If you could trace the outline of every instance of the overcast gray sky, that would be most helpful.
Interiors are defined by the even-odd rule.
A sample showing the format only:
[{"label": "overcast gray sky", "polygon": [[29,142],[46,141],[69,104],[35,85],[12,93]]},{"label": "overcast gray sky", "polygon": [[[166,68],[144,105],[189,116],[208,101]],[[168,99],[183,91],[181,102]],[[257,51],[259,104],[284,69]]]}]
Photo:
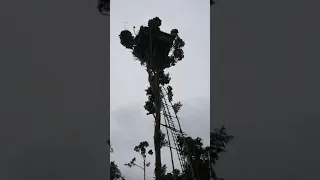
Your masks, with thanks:
[{"label": "overcast gray sky", "polygon": [[[209,140],[210,108],[210,15],[209,1],[205,0],[160,0],[141,0],[137,1],[127,0],[119,0],[117,1],[111,1],[111,28],[110,32],[111,58],[111,85],[111,140],[115,153],[111,155],[111,159],[116,161],[123,172],[129,179],[136,180],[140,179],[143,175],[142,171],[137,168],[130,169],[122,165],[138,155],[133,150],[134,146],[140,142],[146,140],[151,144],[151,148],[153,148],[153,122],[151,117],[147,117],[143,106],[147,98],[144,90],[148,87],[147,75],[146,71],[140,66],[139,62],[133,60],[132,54],[120,44],[119,37],[120,32],[125,29],[132,31],[134,25],[138,31],[141,25],[147,25],[148,20],[157,16],[162,20],[161,30],[168,32],[175,28],[179,30],[181,38],[185,40],[186,44],[184,49],[185,53],[185,58],[174,67],[169,70],[172,78],[171,85],[173,86],[175,95],[174,100],[181,101],[184,105],[180,113],[182,128],[185,132],[194,137],[202,137],[208,145]],[[164,148],[162,157],[163,161],[168,167],[168,171],[172,171],[171,166],[168,148]],[[154,168],[154,157],[151,157],[152,166],[148,170],[147,175],[148,179],[152,179]]]}]

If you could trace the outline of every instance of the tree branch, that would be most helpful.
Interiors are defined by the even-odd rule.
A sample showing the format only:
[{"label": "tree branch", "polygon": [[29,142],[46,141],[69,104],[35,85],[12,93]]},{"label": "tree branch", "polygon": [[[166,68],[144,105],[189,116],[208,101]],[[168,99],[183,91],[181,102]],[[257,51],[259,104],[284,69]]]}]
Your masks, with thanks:
[{"label": "tree branch", "polygon": [[142,169],[143,171],[144,169],[144,168],[136,164],[133,165],[136,166]]}]

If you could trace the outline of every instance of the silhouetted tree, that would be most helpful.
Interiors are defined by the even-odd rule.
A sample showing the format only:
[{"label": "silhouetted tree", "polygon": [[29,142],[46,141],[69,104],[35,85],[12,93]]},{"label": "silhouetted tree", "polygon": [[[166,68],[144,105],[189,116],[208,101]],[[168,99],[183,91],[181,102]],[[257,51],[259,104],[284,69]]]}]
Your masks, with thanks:
[{"label": "silhouetted tree", "polygon": [[105,15],[109,15],[110,13],[110,0],[98,0],[97,4],[97,8],[100,14]]},{"label": "silhouetted tree", "polygon": [[[219,154],[226,151],[226,146],[233,138],[233,136],[227,134],[226,129],[223,125],[221,128],[216,129],[210,133],[210,146],[203,146],[202,139],[198,137],[194,139],[191,137],[179,137],[178,145],[182,150],[181,155],[191,161],[192,166],[188,167],[188,168],[192,167],[196,177],[196,179],[202,180],[203,179],[210,179],[210,175],[214,180],[222,179],[217,177],[214,170],[214,166],[219,159]],[[183,178],[191,178],[190,169],[186,169],[182,174]],[[192,156],[189,159],[188,156]]]},{"label": "silhouetted tree", "polygon": [[164,164],[162,167],[161,171],[163,180],[185,180],[182,178],[184,178],[183,174],[181,174],[180,170],[176,169],[173,170],[172,173],[168,173],[166,172],[167,170],[167,166]]},{"label": "silhouetted tree", "polygon": [[146,93],[148,97],[144,107],[147,111],[147,115],[153,115],[155,119],[154,140],[156,171],[156,180],[161,180],[161,134],[160,130],[161,122],[161,88],[169,84],[171,79],[168,73],[165,73],[164,70],[176,64],[176,63],[184,58],[184,53],[182,49],[185,44],[183,40],[178,35],[178,29],[172,29],[170,34],[162,32],[160,28],[162,21],[157,17],[154,18],[149,20],[147,27],[141,26],[138,35],[133,36],[131,32],[127,30],[123,30],[119,35],[121,44],[126,48],[132,50],[132,53],[135,59],[139,61],[142,66],[146,68],[148,74],[149,86],[146,90]]},{"label": "silhouetted tree", "polygon": [[138,152],[141,156],[143,160],[143,165],[141,166],[137,164],[136,163],[136,157],[133,158],[130,162],[125,164],[125,166],[131,167],[130,168],[134,166],[138,167],[142,169],[144,174],[144,180],[145,180],[146,176],[146,167],[148,167],[150,166],[150,162],[146,162],[146,160],[147,154],[152,155],[153,155],[153,151],[150,149],[147,153],[147,149],[145,148],[149,147],[149,145],[147,141],[143,141],[142,143],[141,141],[139,145],[134,147],[134,151]]},{"label": "silhouetted tree", "polygon": [[[125,179],[118,167],[113,160],[112,162],[111,160],[110,165],[110,180],[125,180]],[[110,149],[111,151],[109,152],[113,153],[113,150],[111,149],[111,147],[110,140],[107,140],[107,142],[110,146]]]},{"label": "silhouetted tree", "polygon": [[110,180],[125,180],[125,179],[122,174],[118,167],[113,160],[110,164]]},{"label": "silhouetted tree", "polygon": [[216,180],[224,180],[217,177],[213,168],[212,163],[214,166],[219,159],[219,154],[226,151],[226,146],[233,138],[233,136],[227,134],[226,129],[223,125],[221,128],[216,129],[210,133],[210,146],[204,146],[201,138],[197,137],[198,138],[186,137],[179,137],[178,146],[181,147],[182,151],[181,153],[182,157],[188,159],[188,155],[190,157],[192,166],[189,166],[185,171],[181,172],[177,169],[174,169],[172,173],[166,173],[167,168],[166,164],[162,166],[161,170],[162,180],[191,180],[192,178],[190,167],[192,167],[195,173],[196,179],[202,180],[203,179],[210,179],[210,177]]},{"label": "silhouetted tree", "polygon": [[218,128],[214,129],[214,131],[210,133],[210,145],[208,148],[210,153],[211,161],[214,165],[219,159],[219,154],[223,152],[226,152],[226,146],[234,137],[226,132],[226,127],[224,126],[220,127],[222,128]]},{"label": "silhouetted tree", "polygon": [[218,178],[214,170],[214,167],[216,163],[219,159],[219,154],[223,152],[226,152],[226,145],[230,143],[230,141],[235,137],[231,135],[229,135],[226,131],[225,125],[220,128],[218,128],[214,129],[214,131],[210,133],[210,145],[211,146],[207,147],[209,153],[210,159],[210,166],[211,176],[216,180],[223,180],[222,178]]}]

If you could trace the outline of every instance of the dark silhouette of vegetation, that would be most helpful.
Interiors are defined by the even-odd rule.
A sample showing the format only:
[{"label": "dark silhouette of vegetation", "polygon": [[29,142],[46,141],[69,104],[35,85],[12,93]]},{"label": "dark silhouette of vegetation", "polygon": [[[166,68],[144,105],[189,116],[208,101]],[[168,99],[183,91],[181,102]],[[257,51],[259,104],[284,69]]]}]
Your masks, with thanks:
[{"label": "dark silhouette of vegetation", "polygon": [[[188,159],[190,156],[189,161],[191,160],[192,167],[196,177],[196,179],[208,179],[211,177],[215,180],[223,180],[223,178],[218,178],[214,170],[214,167],[219,160],[220,153],[226,152],[226,145],[229,144],[234,137],[226,132],[225,126],[216,129],[210,133],[210,146],[203,146],[202,139],[198,137],[194,139],[191,137],[179,137],[178,144],[182,150],[181,154],[184,158]],[[190,169],[186,169],[184,172],[180,172],[180,170],[176,169],[169,173],[167,173],[167,167],[164,163],[161,168],[161,178],[164,180],[191,180],[192,175],[190,173]],[[136,158],[134,158],[128,163],[124,165],[131,167],[136,166],[140,168],[144,171],[144,180],[146,176],[145,172],[146,168],[150,166],[150,162],[146,162],[147,148],[149,146],[148,142],[144,141],[139,144],[140,145],[134,147],[134,151],[138,152],[142,156],[143,160],[143,166],[135,164]],[[113,160],[110,164],[110,180],[125,180],[125,178]],[[161,144],[165,146],[168,142],[165,139],[165,134],[161,133],[162,140]],[[151,148],[148,152],[149,156],[153,154]],[[106,141],[110,146],[110,150],[112,149],[111,147],[110,140]],[[113,150],[110,152],[113,153]]]},{"label": "dark silhouette of vegetation", "polygon": [[[115,161],[111,161],[110,164],[110,180],[125,180],[125,178],[122,174],[120,170],[116,164],[115,165]],[[110,152],[112,153],[114,152],[112,148],[111,147],[110,140],[107,140],[107,142],[110,147]]]},{"label": "dark silhouette of vegetation", "polygon": [[[144,107],[147,111],[147,115],[153,115],[155,119],[154,136],[154,141],[156,169],[156,180],[161,180],[161,133],[160,129],[161,123],[161,101],[160,88],[168,85],[171,79],[168,73],[165,73],[164,70],[172,66],[176,65],[176,63],[184,58],[184,53],[182,49],[185,44],[183,40],[179,37],[177,29],[172,29],[170,34],[162,32],[160,28],[162,21],[157,17],[149,20],[147,27],[141,25],[139,32],[134,37],[131,32],[127,30],[123,30],[119,35],[121,44],[126,48],[131,50],[134,58],[139,61],[142,66],[145,67],[148,73],[149,87],[145,90],[148,97]],[[172,87],[168,88],[172,91]]]},{"label": "dark silhouette of vegetation", "polygon": [[166,137],[164,133],[162,133],[161,129],[160,132],[160,146],[161,148],[164,147],[168,146],[169,143],[166,139]]},{"label": "dark silhouette of vegetation", "polygon": [[139,145],[134,147],[134,151],[138,152],[141,156],[143,160],[143,165],[141,166],[137,164],[136,163],[136,157],[133,158],[130,162],[125,164],[126,166],[130,167],[130,168],[134,166],[138,167],[142,169],[144,173],[144,180],[146,179],[146,167],[148,167],[150,166],[150,162],[146,162],[147,154],[152,155],[153,155],[153,151],[150,149],[147,153],[147,149],[145,148],[149,147],[149,145],[147,141],[143,141],[142,143],[141,141]]},{"label": "dark silhouette of vegetation", "polygon": [[216,163],[219,159],[219,154],[223,152],[226,152],[226,145],[232,141],[234,137],[226,132],[226,127],[224,126],[220,127],[222,128],[217,128],[212,132],[210,134],[210,146],[208,147],[209,153],[210,151],[211,162],[215,165]]},{"label": "dark silhouette of vegetation", "polygon": [[223,178],[218,178],[214,170],[214,167],[219,159],[219,154],[225,152],[226,152],[226,145],[229,144],[234,137],[235,136],[229,135],[226,131],[225,125],[220,128],[216,128],[211,134],[210,132],[210,147],[207,148],[210,156],[210,172],[213,179],[218,180],[223,180]]},{"label": "dark silhouette of vegetation", "polygon": [[103,15],[109,15],[110,13],[110,0],[98,0],[97,5],[98,12]]},{"label": "dark silhouette of vegetation", "polygon": [[110,180],[125,180],[125,179],[118,167],[113,160],[110,164]]},{"label": "dark silhouette of vegetation", "polygon": [[162,179],[165,180],[184,180],[183,178],[186,176],[184,175],[179,171],[181,170],[175,169],[171,172],[173,173],[167,173],[167,166],[164,164],[162,167],[161,171]]},{"label": "dark silhouette of vegetation", "polygon": [[[222,178],[218,178],[214,170],[214,166],[219,159],[219,154],[226,151],[226,146],[233,138],[233,136],[227,134],[226,129],[223,125],[221,128],[216,129],[210,133],[210,146],[203,146],[202,139],[198,137],[194,139],[195,138],[189,137],[179,137],[179,145],[182,149],[181,155],[186,158],[191,155],[191,162],[193,170],[195,174],[196,179],[200,180],[209,179],[211,177],[216,180],[223,180]],[[166,165],[162,165],[162,180],[192,180],[190,172],[190,169],[186,169],[183,173],[176,169],[171,173],[166,173]],[[184,140],[187,143],[183,143]]]}]

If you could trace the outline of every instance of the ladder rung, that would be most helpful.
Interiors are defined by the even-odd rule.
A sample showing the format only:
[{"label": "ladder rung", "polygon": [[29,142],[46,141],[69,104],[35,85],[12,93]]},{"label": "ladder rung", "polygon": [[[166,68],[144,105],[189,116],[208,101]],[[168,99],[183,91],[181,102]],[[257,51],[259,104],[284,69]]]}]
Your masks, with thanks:
[{"label": "ladder rung", "polygon": [[173,116],[162,113],[162,115],[173,118],[178,119],[180,119],[175,116]]},{"label": "ladder rung", "polygon": [[173,127],[168,126],[164,124],[161,124],[161,125],[170,129],[176,132],[180,133],[181,132]]},{"label": "ladder rung", "polygon": [[174,147],[167,145],[164,146],[174,149],[178,151],[180,151],[180,150]]}]

